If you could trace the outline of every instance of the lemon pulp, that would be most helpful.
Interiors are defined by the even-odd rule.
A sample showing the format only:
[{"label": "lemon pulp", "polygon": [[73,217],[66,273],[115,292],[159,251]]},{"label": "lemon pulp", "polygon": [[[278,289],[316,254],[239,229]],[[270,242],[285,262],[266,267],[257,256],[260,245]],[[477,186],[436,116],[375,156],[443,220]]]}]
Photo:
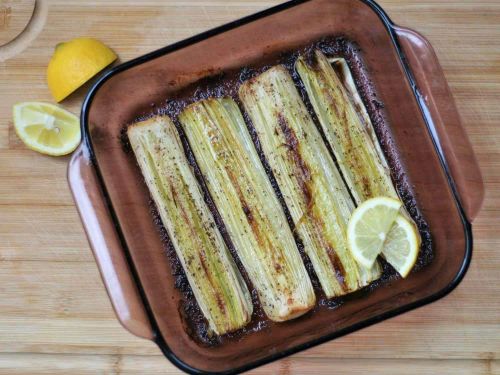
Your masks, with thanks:
[{"label": "lemon pulp", "polygon": [[387,236],[395,220],[402,205],[400,201],[392,198],[384,197],[375,197],[364,202],[355,209],[349,221],[347,235],[349,248],[353,256],[358,263],[367,268],[371,268],[381,251]]},{"label": "lemon pulp", "polygon": [[389,264],[391,264],[402,277],[406,277],[413,267],[416,261],[420,245],[419,237],[415,226],[406,218],[399,213],[390,231],[388,232],[387,237],[382,249],[382,254]]}]

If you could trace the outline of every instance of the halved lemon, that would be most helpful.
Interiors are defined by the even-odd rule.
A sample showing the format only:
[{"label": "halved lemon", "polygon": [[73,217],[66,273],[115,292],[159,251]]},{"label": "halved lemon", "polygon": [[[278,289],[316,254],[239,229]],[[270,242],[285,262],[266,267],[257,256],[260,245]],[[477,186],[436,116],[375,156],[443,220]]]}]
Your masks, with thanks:
[{"label": "halved lemon", "polygon": [[407,276],[415,264],[419,250],[420,244],[420,240],[415,227],[411,222],[399,213],[391,229],[388,233],[382,249],[382,254],[390,265],[391,264],[403,278]]},{"label": "halved lemon", "polygon": [[381,251],[387,236],[397,216],[402,205],[401,201],[392,198],[384,197],[375,197],[364,202],[355,209],[349,221],[347,235],[348,245],[353,256],[358,263],[367,268],[371,268]]},{"label": "halved lemon", "polygon": [[115,60],[117,56],[110,48],[100,41],[93,38],[76,38],[67,42],[59,43],[56,47],[47,69],[47,80],[49,88],[54,98],[57,102],[61,101]]},{"label": "halved lemon", "polygon": [[54,156],[58,156],[68,154],[75,150],[81,140],[80,125],[78,117],[59,106],[48,103],[40,102],[25,102],[13,105],[13,116],[14,126],[17,134],[27,147],[41,153]]}]

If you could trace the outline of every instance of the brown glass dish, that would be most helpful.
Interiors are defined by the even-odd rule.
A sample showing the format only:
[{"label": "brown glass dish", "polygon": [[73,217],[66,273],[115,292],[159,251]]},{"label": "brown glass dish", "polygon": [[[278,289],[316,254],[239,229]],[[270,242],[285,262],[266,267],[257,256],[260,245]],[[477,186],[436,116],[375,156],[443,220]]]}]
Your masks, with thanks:
[{"label": "brown glass dish", "polygon": [[[84,141],[71,160],[68,171],[68,179],[93,251],[118,318],[127,329],[138,336],[154,340],[169,359],[183,370],[193,373],[232,373],[245,370],[340,336],[438,299],[454,289],[464,276],[470,261],[472,249],[471,223],[480,209],[484,193],[481,175],[441,69],[432,48],[424,38],[415,32],[395,26],[374,2],[360,0],[313,0],[290,2],[164,48],[116,67],[100,79],[90,91],[84,103],[81,118]],[[378,95],[401,163],[415,197],[432,233],[433,261],[405,279],[395,279],[363,295],[357,295],[334,309],[318,309],[298,319],[278,324],[214,346],[201,345],[189,336],[178,309],[183,296],[176,287],[161,236],[151,216],[148,192],[133,158],[122,149],[122,127],[164,105],[166,99],[181,88],[213,73],[240,68],[270,56],[332,35],[345,37],[359,46],[365,67]]]}]

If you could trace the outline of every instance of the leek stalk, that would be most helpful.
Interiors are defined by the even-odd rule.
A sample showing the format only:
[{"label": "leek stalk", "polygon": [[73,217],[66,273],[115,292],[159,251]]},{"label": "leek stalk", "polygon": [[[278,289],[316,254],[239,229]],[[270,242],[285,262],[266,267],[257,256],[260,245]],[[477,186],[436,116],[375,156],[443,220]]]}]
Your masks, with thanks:
[{"label": "leek stalk", "polygon": [[163,223],[168,233],[185,272],[197,302],[211,329],[217,334],[223,334],[243,327],[250,321],[253,308],[249,292],[236,266],[205,202],[202,193],[189,165],[173,122],[167,116],[159,116],[133,125],[128,128],[128,136],[139,165]]}]

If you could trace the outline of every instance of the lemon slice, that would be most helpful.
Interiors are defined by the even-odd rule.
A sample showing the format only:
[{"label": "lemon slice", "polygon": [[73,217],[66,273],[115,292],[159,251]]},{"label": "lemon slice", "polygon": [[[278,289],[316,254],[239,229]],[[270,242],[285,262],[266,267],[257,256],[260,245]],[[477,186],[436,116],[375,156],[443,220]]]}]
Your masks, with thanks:
[{"label": "lemon slice", "polygon": [[388,263],[392,265],[403,278],[407,276],[410,271],[413,267],[416,261],[420,245],[420,242],[416,227],[407,219],[403,215],[399,214],[396,219],[390,231],[388,232],[387,237],[383,246],[382,253]]},{"label": "lemon slice", "polygon": [[13,114],[14,126],[17,134],[27,147],[44,154],[55,156],[64,155],[73,152],[79,144],[81,140],[80,126],[78,117],[62,108],[52,104],[40,102],[25,102],[16,104],[13,106]]},{"label": "lemon slice", "polygon": [[388,233],[394,222],[402,205],[401,201],[392,198],[384,197],[375,197],[364,202],[355,209],[349,221],[347,232],[348,245],[353,256],[359,264],[367,268],[371,268],[377,257],[381,252]]}]

